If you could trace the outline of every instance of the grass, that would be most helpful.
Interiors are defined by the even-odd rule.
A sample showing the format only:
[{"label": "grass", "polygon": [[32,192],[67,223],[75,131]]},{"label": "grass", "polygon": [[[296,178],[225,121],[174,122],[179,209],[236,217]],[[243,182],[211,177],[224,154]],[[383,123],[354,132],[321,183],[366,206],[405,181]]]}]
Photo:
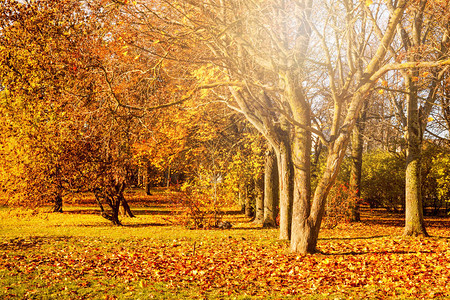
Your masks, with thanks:
[{"label": "grass", "polygon": [[402,238],[402,217],[378,211],[366,212],[361,223],[340,225],[336,229],[322,229],[318,246],[322,254],[301,256],[289,253],[288,243],[277,239],[278,230],[257,228],[245,217],[235,213],[225,216],[234,226],[229,230],[191,230],[174,225],[170,205],[162,193],[147,198],[135,193],[136,202],[130,202],[138,218],[124,218],[124,227],[115,227],[95,213],[97,209],[85,200],[65,206],[65,212],[58,214],[6,208],[0,208],[0,299],[299,299],[365,299],[396,298],[400,299],[433,298],[450,298],[446,285],[450,282],[450,232],[447,219],[428,218],[430,238]]}]

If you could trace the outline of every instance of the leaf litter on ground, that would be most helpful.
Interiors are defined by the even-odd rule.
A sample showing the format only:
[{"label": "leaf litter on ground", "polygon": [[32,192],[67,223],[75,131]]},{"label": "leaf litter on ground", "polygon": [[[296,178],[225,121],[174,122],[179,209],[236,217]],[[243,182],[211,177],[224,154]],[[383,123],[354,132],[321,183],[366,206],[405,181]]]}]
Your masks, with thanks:
[{"label": "leaf litter on ground", "polygon": [[[402,228],[385,224],[377,225],[363,220],[362,223],[341,225],[336,228],[321,231],[318,247],[320,252],[313,255],[300,255],[289,253],[288,242],[277,240],[277,230],[256,229],[248,224],[231,230],[188,230],[166,226],[158,227],[146,226],[141,228],[129,227],[120,228],[122,235],[107,235],[105,230],[100,230],[98,236],[92,233],[85,236],[80,232],[78,236],[58,235],[54,232],[50,235],[3,236],[0,241],[0,297],[4,299],[45,298],[72,299],[76,298],[97,299],[173,298],[236,299],[254,298],[259,299],[309,298],[315,299],[410,298],[449,298],[450,266],[449,229],[444,227],[433,227],[429,229],[432,238],[405,238],[401,236]],[[85,233],[95,230],[95,226],[84,228]],[[134,238],[137,229],[146,232]],[[42,230],[59,230],[43,226]]]}]

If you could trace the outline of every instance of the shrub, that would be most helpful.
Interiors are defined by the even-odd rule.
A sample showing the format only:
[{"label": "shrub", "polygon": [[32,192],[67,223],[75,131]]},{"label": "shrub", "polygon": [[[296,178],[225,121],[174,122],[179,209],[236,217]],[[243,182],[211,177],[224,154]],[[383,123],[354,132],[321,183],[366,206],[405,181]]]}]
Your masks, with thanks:
[{"label": "shrub", "polygon": [[405,198],[405,159],[403,155],[399,154],[395,154],[385,151],[377,150],[365,154],[363,158],[363,166],[361,182],[361,197],[368,202],[371,207],[383,207],[387,209],[397,211],[399,208],[403,210]]},{"label": "shrub", "polygon": [[330,229],[335,227],[341,223],[345,223],[351,221],[351,210],[352,206],[356,201],[360,201],[360,199],[355,199],[354,193],[351,192],[347,184],[340,181],[336,182],[329,195],[327,201],[324,219],[322,225],[325,229],[326,228]]}]

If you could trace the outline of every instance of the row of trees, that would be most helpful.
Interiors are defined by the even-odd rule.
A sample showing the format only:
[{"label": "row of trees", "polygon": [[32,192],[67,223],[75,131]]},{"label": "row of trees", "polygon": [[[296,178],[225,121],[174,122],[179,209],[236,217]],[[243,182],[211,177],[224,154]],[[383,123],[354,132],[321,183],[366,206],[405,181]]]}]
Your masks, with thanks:
[{"label": "row of trees", "polygon": [[[271,226],[275,225],[277,200],[279,207],[280,239],[291,239],[291,251],[303,253],[314,252],[328,197],[347,153],[351,156],[350,200],[360,197],[364,142],[370,138],[370,147],[406,153],[405,206],[405,235],[426,235],[421,192],[421,160],[424,138],[443,138],[449,127],[448,65],[449,60],[449,5],[447,1],[275,0],[266,1],[222,0],[188,1],[167,0],[117,1],[37,1],[23,2],[8,0],[1,6],[2,24],[0,39],[2,86],[2,148],[2,186],[12,194],[29,201],[37,197],[61,199],[66,192],[92,191],[113,209],[112,220],[119,225],[117,212],[120,205],[127,206],[123,194],[131,170],[138,164],[161,169],[177,168],[196,186],[211,185],[211,198],[216,204],[218,178],[225,187],[224,195],[247,194],[255,199],[256,221]],[[353,220],[359,218],[358,202],[351,204]]]}]

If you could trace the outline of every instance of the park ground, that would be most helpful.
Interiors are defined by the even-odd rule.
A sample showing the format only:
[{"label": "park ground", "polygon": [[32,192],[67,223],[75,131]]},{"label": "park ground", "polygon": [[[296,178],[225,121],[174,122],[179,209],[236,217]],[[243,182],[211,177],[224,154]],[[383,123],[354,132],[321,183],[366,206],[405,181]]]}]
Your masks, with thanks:
[{"label": "park ground", "polygon": [[450,299],[450,218],[427,217],[426,222],[430,238],[402,238],[403,219],[401,215],[388,213],[381,210],[364,210],[362,216],[362,222],[341,224],[333,229],[323,229],[320,234],[318,246],[320,253],[312,255],[289,254],[288,243],[277,239],[277,229],[261,229],[235,209],[231,209],[222,217],[234,225],[231,229],[190,230],[176,224],[179,217],[168,193],[156,193],[152,196],[144,196],[142,192],[137,191],[127,196],[136,218],[124,218],[122,227],[113,227],[98,214],[98,209],[87,196],[66,204],[64,213],[20,209],[0,208],[0,299],[433,299]]}]

